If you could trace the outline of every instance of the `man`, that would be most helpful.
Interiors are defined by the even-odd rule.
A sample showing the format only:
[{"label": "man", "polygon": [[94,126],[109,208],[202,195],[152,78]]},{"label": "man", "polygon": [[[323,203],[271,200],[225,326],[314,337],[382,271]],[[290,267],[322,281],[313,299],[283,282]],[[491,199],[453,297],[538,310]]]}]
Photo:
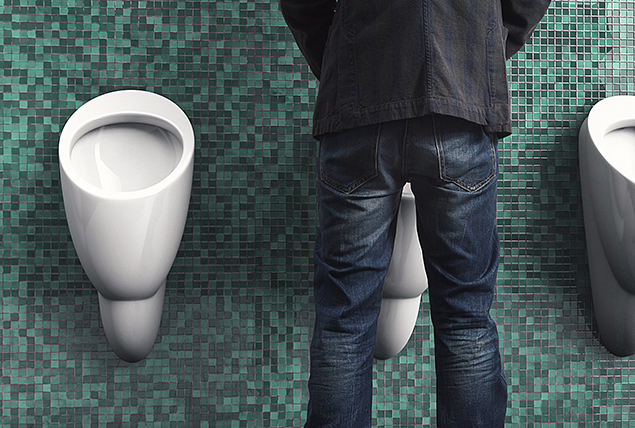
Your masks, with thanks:
[{"label": "man", "polygon": [[546,11],[550,0],[280,0],[282,13],[313,73],[321,81],[314,114],[313,134],[320,140],[318,167],[319,230],[315,248],[314,291],[316,318],[312,344],[307,428],[321,427],[364,428],[371,424],[373,351],[384,278],[390,262],[402,186],[409,181],[416,199],[419,235],[429,282],[430,311],[434,327],[437,383],[437,418],[439,427],[504,427],[507,387],[501,365],[496,325],[489,314],[494,294],[500,246],[496,229],[496,184],[498,173],[497,139],[512,133],[505,62],[523,46]]}]

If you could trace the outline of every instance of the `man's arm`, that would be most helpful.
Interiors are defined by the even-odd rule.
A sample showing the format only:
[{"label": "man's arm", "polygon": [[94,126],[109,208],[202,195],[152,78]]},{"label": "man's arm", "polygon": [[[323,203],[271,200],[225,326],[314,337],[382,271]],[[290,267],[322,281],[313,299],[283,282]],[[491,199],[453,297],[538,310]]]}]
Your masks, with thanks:
[{"label": "man's arm", "polygon": [[335,11],[336,0],[279,0],[281,11],[302,53],[306,59],[313,73],[319,80],[321,72],[321,66],[329,28],[332,22]]},{"label": "man's arm", "polygon": [[550,0],[501,0],[504,26],[508,29],[509,32],[506,44],[506,56],[508,59],[518,52],[527,41],[542,18],[545,14],[550,4]]}]

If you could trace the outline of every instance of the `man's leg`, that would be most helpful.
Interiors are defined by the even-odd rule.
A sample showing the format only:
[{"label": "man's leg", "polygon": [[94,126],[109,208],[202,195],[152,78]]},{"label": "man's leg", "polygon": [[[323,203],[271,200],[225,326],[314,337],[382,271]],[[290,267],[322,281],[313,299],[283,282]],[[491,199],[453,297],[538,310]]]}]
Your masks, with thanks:
[{"label": "man's leg", "polygon": [[[497,328],[489,313],[493,299],[499,258],[499,244],[496,226],[496,183],[498,171],[496,138],[485,134],[479,125],[446,116],[433,116],[431,124],[429,119],[413,121],[409,134],[424,136],[414,146],[429,146],[422,151],[437,151],[438,168],[434,172],[428,171],[410,177],[419,215],[418,228],[429,282],[430,308],[434,326],[437,381],[438,427],[473,427],[495,428],[504,426],[506,406],[506,382],[502,371]],[[425,130],[416,131],[417,126],[425,126]],[[432,125],[433,135],[428,132]]]},{"label": "man's leg", "polygon": [[325,136],[321,139],[320,160],[320,179],[318,185],[319,215],[320,227],[316,244],[314,290],[316,318],[311,347],[311,366],[307,428],[369,428],[371,423],[373,354],[384,278],[390,262],[403,180],[395,182],[386,171],[400,167],[399,148],[401,141],[393,142],[391,135],[401,130],[398,138],[403,138],[403,128],[394,123],[385,126],[377,125]]}]

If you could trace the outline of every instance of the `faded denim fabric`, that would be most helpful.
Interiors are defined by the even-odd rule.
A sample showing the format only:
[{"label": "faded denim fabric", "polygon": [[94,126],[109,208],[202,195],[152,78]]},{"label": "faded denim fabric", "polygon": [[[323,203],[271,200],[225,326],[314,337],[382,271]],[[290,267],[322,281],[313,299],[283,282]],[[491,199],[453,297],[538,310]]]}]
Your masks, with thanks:
[{"label": "faded denim fabric", "polygon": [[458,117],[484,126],[485,130],[501,137],[511,134],[511,119],[505,61],[518,51],[527,40],[546,11],[551,0],[410,0],[400,1],[376,0],[280,0],[281,10],[303,54],[320,84],[314,115],[313,132],[315,136],[388,121],[416,117],[434,113]]},{"label": "faded denim fabric", "polygon": [[[502,369],[497,328],[489,313],[494,296],[499,255],[499,245],[496,224],[496,187],[498,172],[497,137],[484,133],[482,126],[457,118],[435,115],[372,125],[323,136],[320,144],[318,189],[320,226],[315,249],[315,282],[314,291],[316,318],[311,347],[310,395],[306,428],[369,428],[371,424],[373,354],[383,283],[391,258],[402,186],[410,181],[417,208],[417,226],[429,283],[430,311],[434,327],[437,384],[436,393],[438,426],[442,428],[503,428],[506,412],[507,386]],[[421,400],[434,400],[434,394],[421,396]]]}]

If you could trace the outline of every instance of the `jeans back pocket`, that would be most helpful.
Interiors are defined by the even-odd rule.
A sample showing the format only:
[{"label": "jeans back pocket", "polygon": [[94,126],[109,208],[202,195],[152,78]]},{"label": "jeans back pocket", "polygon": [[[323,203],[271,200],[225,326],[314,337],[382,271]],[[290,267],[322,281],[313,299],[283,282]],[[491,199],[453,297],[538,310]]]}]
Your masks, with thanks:
[{"label": "jeans back pocket", "polygon": [[[471,192],[479,190],[497,176],[498,167],[497,140],[495,136],[486,134],[481,125],[455,118],[434,115],[434,131],[439,163],[440,178],[445,181],[454,183],[464,190]],[[462,122],[463,126],[457,126],[457,121]]]},{"label": "jeans back pocket", "polygon": [[378,175],[378,148],[381,125],[371,125],[341,132],[323,135],[320,140],[319,169],[320,178],[324,183],[337,190],[346,194],[351,193]]}]

